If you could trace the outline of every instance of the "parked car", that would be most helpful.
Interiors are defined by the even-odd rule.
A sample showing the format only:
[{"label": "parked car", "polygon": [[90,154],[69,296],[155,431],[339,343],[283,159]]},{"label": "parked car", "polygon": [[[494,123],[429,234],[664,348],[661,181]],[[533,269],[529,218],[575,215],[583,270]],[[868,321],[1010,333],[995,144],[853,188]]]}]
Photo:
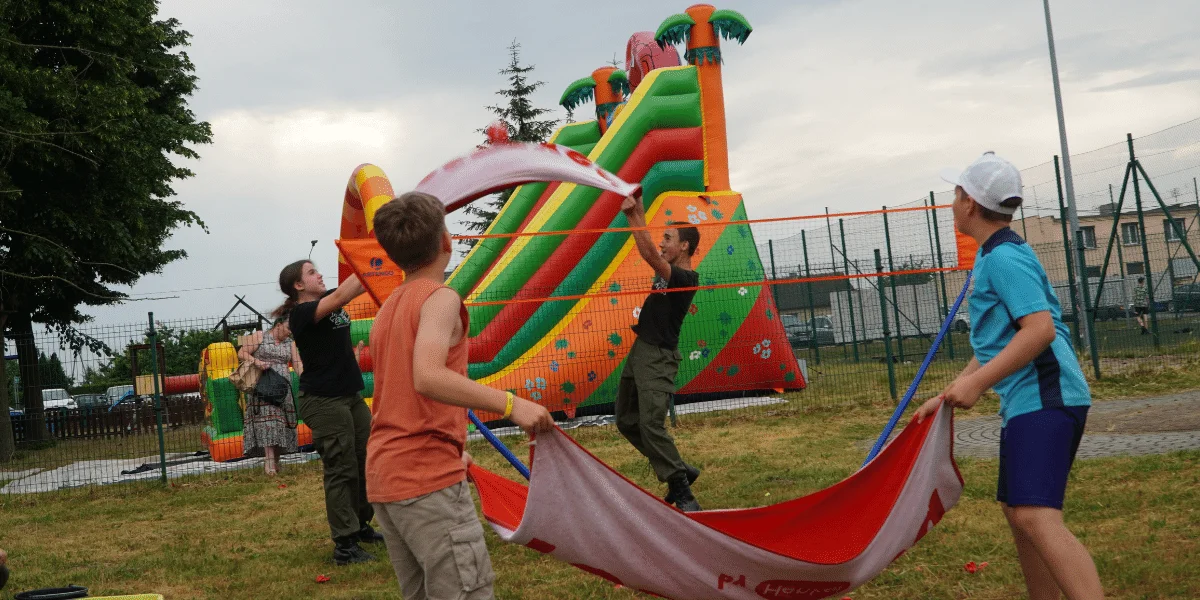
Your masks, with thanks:
[{"label": "parked car", "polygon": [[[1132,317],[1133,312],[1131,307],[1124,307],[1120,305],[1115,304],[1095,307],[1095,321],[1102,321],[1115,320],[1127,317]],[[1063,322],[1070,323],[1074,323],[1076,319],[1069,302],[1061,305],[1061,318]],[[1163,302],[1157,302],[1155,308],[1161,312],[1167,310],[1167,303]]]},{"label": "parked car", "polygon": [[804,325],[800,318],[793,314],[781,314],[781,319],[788,337],[790,340]]},{"label": "parked car", "polygon": [[75,397],[75,401],[77,406],[82,409],[95,409],[106,408],[110,405],[106,394],[82,394]]},{"label": "parked car", "polygon": [[148,396],[138,396],[131,390],[125,394],[115,403],[109,406],[107,410],[110,412],[121,409],[128,409],[135,410],[140,406],[152,403],[152,397]]},{"label": "parked car", "polygon": [[58,408],[72,409],[77,408],[74,398],[69,393],[66,389],[60,388],[42,389],[42,404],[44,409],[60,409]]},{"label": "parked car", "polygon": [[1177,285],[1173,290],[1172,299],[1173,309],[1176,311],[1200,311],[1200,283]]},{"label": "parked car", "polygon": [[835,344],[835,340],[833,324],[830,318],[826,316],[818,316],[806,321],[802,321],[794,315],[784,315],[784,323],[789,342],[794,347],[812,346],[815,335],[816,344],[822,346]]},{"label": "parked car", "polygon": [[134,393],[134,385],[119,385],[108,387],[105,393],[108,406],[113,406],[121,402],[121,401],[126,395]]},{"label": "parked car", "polygon": [[952,330],[959,333],[967,333],[970,329],[970,317],[965,307],[961,307],[959,311],[955,315],[954,320],[952,323]]}]

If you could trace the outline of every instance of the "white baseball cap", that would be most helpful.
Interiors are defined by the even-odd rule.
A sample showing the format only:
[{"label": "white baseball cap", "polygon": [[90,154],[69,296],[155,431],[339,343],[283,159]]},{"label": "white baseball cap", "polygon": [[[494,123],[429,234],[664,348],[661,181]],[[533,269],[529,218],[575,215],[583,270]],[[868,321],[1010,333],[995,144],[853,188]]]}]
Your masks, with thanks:
[{"label": "white baseball cap", "polygon": [[1010,215],[1016,212],[1017,207],[1004,207],[1000,203],[1011,198],[1023,198],[1022,184],[1020,172],[1013,164],[997,156],[992,151],[988,151],[964,170],[960,171],[952,168],[941,171],[940,175],[943,180],[961,187],[973,200],[986,208],[1001,214]]}]

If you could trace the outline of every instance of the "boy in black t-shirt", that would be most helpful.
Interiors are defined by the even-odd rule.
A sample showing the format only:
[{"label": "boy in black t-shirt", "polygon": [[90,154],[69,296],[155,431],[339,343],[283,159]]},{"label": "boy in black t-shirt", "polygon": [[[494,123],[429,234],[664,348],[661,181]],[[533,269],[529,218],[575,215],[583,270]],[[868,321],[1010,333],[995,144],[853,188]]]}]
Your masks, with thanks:
[{"label": "boy in black t-shirt", "polygon": [[369,524],[375,513],[367,501],[365,471],[366,447],[370,431],[370,411],[358,393],[365,387],[351,340],[350,319],[343,307],[363,292],[363,287],[355,275],[350,277],[338,288],[326,290],[322,277],[310,261],[298,261],[284,268],[280,275],[280,289],[288,297],[275,316],[286,316],[301,360],[298,402],[299,416],[312,431],[314,445],[322,459],[327,517],[335,545],[333,560],[340,565],[369,561],[375,558],[358,546],[358,542],[379,542],[383,539]]},{"label": "boy in black t-shirt", "polygon": [[[681,357],[677,347],[681,327],[695,293],[695,289],[677,292],[665,290],[697,287],[699,275],[691,269],[691,258],[699,242],[699,233],[696,227],[667,228],[659,245],[655,248],[649,232],[643,229],[632,232],[639,254],[655,271],[654,290],[645,301],[633,329],[637,335],[622,372],[614,408],[618,429],[649,461],[658,479],[668,484],[668,493],[664,499],[683,511],[701,510],[689,486],[701,472],[683,461],[664,423],[675,388],[675,378]],[[631,227],[646,227],[646,222],[641,197],[627,197],[621,207],[627,216]]]}]

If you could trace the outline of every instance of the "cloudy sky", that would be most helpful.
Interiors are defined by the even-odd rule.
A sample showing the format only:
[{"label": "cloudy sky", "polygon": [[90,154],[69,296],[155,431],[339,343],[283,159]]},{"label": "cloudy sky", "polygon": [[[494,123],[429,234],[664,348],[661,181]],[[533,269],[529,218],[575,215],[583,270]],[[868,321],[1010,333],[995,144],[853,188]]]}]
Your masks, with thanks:
[{"label": "cloudy sky", "polygon": [[[602,4],[537,0],[518,3],[369,1],[162,0],[161,17],[176,17],[193,36],[190,53],[201,85],[191,104],[198,117],[213,124],[214,143],[197,149],[203,158],[190,164],[197,177],[175,184],[180,199],[203,218],[209,230],[181,229],[168,242],[191,255],[141,282],[130,292],[141,297],[178,296],[172,299],[133,302],[91,311],[102,324],[142,321],[147,309],[166,319],[222,315],[239,293],[263,311],[283,299],[273,283],[282,265],[308,253],[310,240],[319,240],[312,257],[332,280],[343,190],[353,168],[366,161],[383,167],[397,190],[407,189],[439,164],[474,147],[504,80],[496,73],[507,61],[505,46],[515,39],[545,85],[535,98],[538,105],[552,109],[565,85],[624,53],[625,42],[634,31],[653,30],[664,17],[687,7],[685,2],[614,0]],[[1059,150],[1041,1],[748,0],[735,6],[756,28],[744,47],[726,44],[724,72],[733,187],[745,194],[751,219],[903,204],[945,187],[934,175],[944,166],[967,164],[983,150],[995,150],[1023,167],[1045,162]],[[1145,0],[1136,9],[1118,0],[1054,0],[1054,19],[1071,150],[1077,152],[1121,141],[1126,133],[1147,134],[1200,116],[1200,3],[1190,0]]]}]

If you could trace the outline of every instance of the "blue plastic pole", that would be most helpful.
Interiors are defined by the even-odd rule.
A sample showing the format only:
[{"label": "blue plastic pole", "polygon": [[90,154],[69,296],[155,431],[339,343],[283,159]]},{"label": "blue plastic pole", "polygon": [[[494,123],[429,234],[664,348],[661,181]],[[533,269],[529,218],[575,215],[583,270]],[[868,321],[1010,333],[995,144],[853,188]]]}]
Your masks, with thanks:
[{"label": "blue plastic pole", "polygon": [[481,433],[506,460],[527,480],[531,478],[530,470],[494,435],[475,414],[473,411],[469,410],[468,414],[471,421],[478,429]]},{"label": "blue plastic pole", "polygon": [[878,455],[916,392],[920,382],[923,378],[943,339],[951,327],[954,318],[964,299],[970,284],[972,273],[968,271],[963,287],[947,314],[939,332],[914,378],[884,429],[881,435],[871,449],[863,465],[864,466]]}]

